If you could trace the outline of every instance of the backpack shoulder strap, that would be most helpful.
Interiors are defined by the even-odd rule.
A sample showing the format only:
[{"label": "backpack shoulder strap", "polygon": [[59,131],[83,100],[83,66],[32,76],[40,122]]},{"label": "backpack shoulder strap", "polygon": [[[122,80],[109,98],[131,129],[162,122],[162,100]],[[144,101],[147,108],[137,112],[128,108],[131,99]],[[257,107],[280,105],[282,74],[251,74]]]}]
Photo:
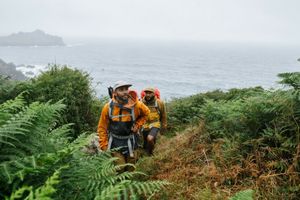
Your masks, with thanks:
[{"label": "backpack shoulder strap", "polygon": [[112,115],[114,107],[114,101],[113,103],[112,98],[109,102],[109,119],[113,118],[112,117]]},{"label": "backpack shoulder strap", "polygon": [[161,107],[160,103],[158,99],[156,99],[155,103],[155,107],[157,111],[160,116],[161,119]]},{"label": "backpack shoulder strap", "polygon": [[[120,112],[118,116],[113,116],[113,113],[115,105],[120,105],[114,102],[112,101],[114,100],[110,100],[109,103],[109,119],[116,118],[114,117],[119,117],[121,118],[122,116],[122,110],[129,110],[131,118],[133,122],[136,120],[134,109],[135,109],[135,106],[131,106],[133,107],[129,109],[129,108],[120,107]],[[125,116],[124,114],[123,116]],[[121,119],[119,120],[121,121]]]},{"label": "backpack shoulder strap", "polygon": [[135,112],[134,113],[135,109],[135,106],[132,106],[131,111],[131,118],[134,123],[136,121]]}]

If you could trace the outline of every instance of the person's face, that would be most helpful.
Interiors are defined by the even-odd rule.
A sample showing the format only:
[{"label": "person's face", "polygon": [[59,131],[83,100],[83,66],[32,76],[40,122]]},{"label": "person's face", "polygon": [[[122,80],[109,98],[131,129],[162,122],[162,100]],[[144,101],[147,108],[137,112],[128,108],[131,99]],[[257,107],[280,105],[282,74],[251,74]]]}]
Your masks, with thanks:
[{"label": "person's face", "polygon": [[127,101],[129,96],[129,92],[128,88],[130,87],[126,86],[123,86],[118,88],[115,90],[115,92],[117,97],[123,101]]},{"label": "person's face", "polygon": [[145,97],[147,101],[149,101],[153,99],[154,97],[154,93],[149,91],[146,91],[145,93]]}]

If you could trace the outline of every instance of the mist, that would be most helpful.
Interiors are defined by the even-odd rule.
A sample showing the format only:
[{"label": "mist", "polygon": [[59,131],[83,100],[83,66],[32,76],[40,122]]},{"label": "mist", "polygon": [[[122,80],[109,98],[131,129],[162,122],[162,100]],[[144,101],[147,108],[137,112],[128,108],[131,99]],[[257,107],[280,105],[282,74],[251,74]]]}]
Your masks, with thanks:
[{"label": "mist", "polygon": [[300,6],[300,2],[295,0],[284,1],[276,0],[252,0],[245,1],[231,0],[225,1],[213,0],[209,1],[195,0],[154,0],[150,1],[130,0],[113,0],[109,1],[97,0],[68,0],[64,1],[56,0],[46,0],[42,1],[36,0],[16,1],[18,0],[2,0],[0,3],[1,10],[0,15],[0,22],[1,26],[0,35],[7,35],[15,32],[24,31],[29,32],[37,29],[41,29],[48,33],[61,36],[68,39],[81,38],[95,39],[100,38],[122,38],[145,39],[176,40],[211,41],[252,42],[291,44],[300,44],[300,30],[299,25],[300,13],[298,9]]}]

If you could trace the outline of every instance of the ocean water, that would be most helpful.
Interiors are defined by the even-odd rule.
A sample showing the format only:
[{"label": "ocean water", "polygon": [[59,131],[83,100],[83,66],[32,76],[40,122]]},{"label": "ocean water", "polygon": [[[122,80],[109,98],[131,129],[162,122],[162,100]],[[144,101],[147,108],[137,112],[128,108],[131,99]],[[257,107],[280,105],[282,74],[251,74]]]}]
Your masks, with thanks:
[{"label": "ocean water", "polygon": [[287,46],[243,44],[217,43],[170,42],[153,41],[103,40],[92,43],[71,44],[64,47],[0,47],[0,58],[7,62],[12,62],[18,65],[34,65],[36,68],[28,68],[20,67],[19,70],[26,71],[30,71],[37,74],[41,71],[46,69],[47,65],[53,63],[71,66],[82,70],[88,72],[93,79],[93,85],[98,96],[107,95],[107,87],[111,85],[118,80],[125,80],[133,84],[132,88],[140,91],[143,87],[154,86],[159,88],[163,99],[169,99],[175,97],[181,97],[216,89],[226,90],[232,88],[238,88],[259,86],[263,86],[264,88],[279,87],[277,73],[287,72],[300,71],[300,64],[297,60],[300,56],[300,46]]}]

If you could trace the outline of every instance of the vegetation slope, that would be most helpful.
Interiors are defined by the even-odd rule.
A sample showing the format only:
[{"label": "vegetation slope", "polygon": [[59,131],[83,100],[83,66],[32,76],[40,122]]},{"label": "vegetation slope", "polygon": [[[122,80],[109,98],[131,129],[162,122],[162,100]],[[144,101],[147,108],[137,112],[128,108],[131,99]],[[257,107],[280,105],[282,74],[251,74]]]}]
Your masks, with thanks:
[{"label": "vegetation slope", "polygon": [[16,82],[0,76],[0,199],[142,199],[146,198],[159,199],[296,199],[300,196],[299,163],[300,151],[299,134],[300,106],[300,73],[287,73],[279,74],[280,82],[288,87],[276,90],[265,90],[260,87],[241,89],[232,89],[226,92],[218,90],[173,100],[167,103],[168,112],[169,130],[164,133],[156,147],[154,156],[140,158],[136,172],[117,173],[120,166],[114,166],[114,160],[108,152],[92,154],[86,148],[93,136],[102,107],[108,98],[97,99],[90,84],[91,80],[87,73],[64,66],[52,66],[50,70],[33,79],[22,82]]},{"label": "vegetation slope", "polygon": [[168,104],[170,121],[172,130],[164,135],[158,144],[153,157],[145,157],[139,163],[138,168],[150,174],[150,180],[166,180],[173,183],[166,191],[155,197],[159,199],[227,199],[238,192],[239,199],[297,199],[300,195],[299,163],[300,147],[299,139],[300,105],[299,87],[300,83],[300,73],[279,73],[280,82],[289,87],[278,90],[265,90],[259,87],[244,89],[233,89],[226,92],[216,91],[180,99],[176,99]]}]

